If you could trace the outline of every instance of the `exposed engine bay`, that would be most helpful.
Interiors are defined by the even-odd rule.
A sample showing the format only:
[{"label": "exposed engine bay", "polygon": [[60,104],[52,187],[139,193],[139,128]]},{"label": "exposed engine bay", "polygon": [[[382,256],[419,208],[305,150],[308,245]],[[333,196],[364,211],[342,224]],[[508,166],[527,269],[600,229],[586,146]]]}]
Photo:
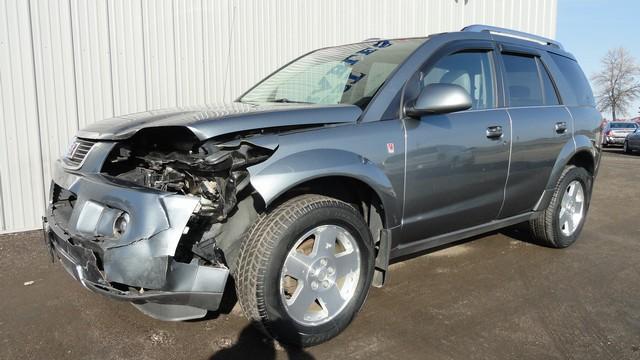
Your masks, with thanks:
[{"label": "exposed engine bay", "polygon": [[141,131],[129,140],[118,144],[104,165],[103,172],[118,179],[134,183],[141,186],[184,195],[200,196],[199,216],[211,218],[223,222],[238,203],[237,194],[249,185],[247,167],[265,160],[272,154],[274,150],[254,145],[247,141],[218,142],[211,140],[201,144],[188,130],[177,128],[171,132],[167,132],[165,127],[162,132],[151,129]]}]

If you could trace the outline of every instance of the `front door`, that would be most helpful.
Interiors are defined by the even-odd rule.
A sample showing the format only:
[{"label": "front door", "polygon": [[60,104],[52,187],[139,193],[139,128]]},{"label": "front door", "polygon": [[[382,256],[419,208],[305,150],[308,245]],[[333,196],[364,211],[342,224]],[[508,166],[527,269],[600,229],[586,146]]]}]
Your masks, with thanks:
[{"label": "front door", "polygon": [[490,43],[482,48],[460,49],[445,55],[416,76],[419,88],[434,83],[447,83],[459,85],[468,91],[473,101],[472,109],[456,113],[424,116],[419,119],[405,119],[407,139],[406,185],[402,243],[408,243],[490,222],[496,218],[502,205],[509,161],[510,119],[505,109],[497,108],[497,87],[494,52]]}]

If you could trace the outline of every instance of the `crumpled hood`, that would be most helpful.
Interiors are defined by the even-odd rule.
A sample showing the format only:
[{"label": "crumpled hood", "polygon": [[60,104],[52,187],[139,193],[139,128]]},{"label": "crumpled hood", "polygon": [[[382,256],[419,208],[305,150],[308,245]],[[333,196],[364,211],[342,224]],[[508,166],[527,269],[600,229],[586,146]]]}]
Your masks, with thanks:
[{"label": "crumpled hood", "polygon": [[115,117],[97,122],[79,131],[77,137],[86,139],[105,140],[119,140],[129,138],[141,129],[151,127],[185,126],[195,134],[201,141],[217,136],[241,131],[272,128],[286,126],[345,123],[356,122],[361,113],[360,109],[353,105],[334,105],[284,104],[255,105],[236,102],[228,105],[178,108],[150,111]]}]

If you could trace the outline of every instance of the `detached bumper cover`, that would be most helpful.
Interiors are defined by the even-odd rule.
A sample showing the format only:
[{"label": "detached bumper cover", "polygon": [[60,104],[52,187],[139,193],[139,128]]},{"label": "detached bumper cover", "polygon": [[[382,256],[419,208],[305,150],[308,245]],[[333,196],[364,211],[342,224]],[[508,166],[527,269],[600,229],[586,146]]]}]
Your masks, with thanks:
[{"label": "detached bumper cover", "polygon": [[[52,184],[51,197],[44,226],[46,242],[52,254],[59,258],[69,274],[89,290],[112,298],[131,302],[148,315],[164,320],[185,320],[204,316],[208,310],[216,310],[219,306],[229,273],[226,267],[201,266],[196,263],[189,264],[175,261],[173,257],[191,215],[198,204],[198,198],[175,195],[144,188],[133,188],[128,184],[120,184],[112,179],[96,174],[84,175],[65,172],[58,163]],[[119,237],[112,235],[114,217],[123,213],[128,214],[130,220],[125,232]],[[63,189],[77,196],[73,205],[64,200],[56,201],[56,195]]]}]

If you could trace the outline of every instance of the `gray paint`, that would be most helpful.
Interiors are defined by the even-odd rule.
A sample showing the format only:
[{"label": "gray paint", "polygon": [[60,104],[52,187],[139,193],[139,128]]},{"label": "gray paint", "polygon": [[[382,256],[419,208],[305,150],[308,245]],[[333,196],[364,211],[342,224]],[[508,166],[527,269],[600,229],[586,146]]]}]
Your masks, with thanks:
[{"label": "gray paint", "polygon": [[[552,51],[572,57],[560,49],[484,32],[461,32],[432,36],[397,68],[363,113],[356,106],[318,106],[285,104],[262,106],[235,103],[224,107],[189,110],[183,109],[142,113],[112,119],[80,131],[79,137],[115,140],[127,138],[144,127],[185,126],[201,140],[233,133],[264,134],[245,139],[236,139],[220,146],[236,146],[242,141],[275,150],[268,159],[248,168],[251,184],[268,208],[288,190],[302,183],[323,177],[347,177],[361,181],[378,195],[383,205],[385,233],[391,238],[387,253],[380,255],[385,260],[526,220],[548,204],[550,192],[564,166],[580,151],[592,155],[596,171],[600,152],[597,139],[600,119],[596,109],[570,106],[508,108],[499,71],[496,77],[497,109],[472,110],[410,118],[403,113],[403,103],[410,103],[414,94],[404,90],[405,84],[417,71],[436,57],[466,46],[480,46],[497,51],[499,43],[541,54]],[[105,241],[105,279],[132,284],[151,284],[160,288],[172,282],[158,274],[171,267],[171,258],[189,215],[197,208],[194,199],[144,188],[128,187],[98,173],[113,143],[105,142],[94,148],[80,170],[72,171],[57,167],[54,182],[79,194],[79,205],[92,201],[132,214],[132,229],[119,240]],[[162,318],[181,317],[202,307],[178,298],[169,303],[185,308],[148,306],[142,310]],[[554,65],[548,67],[556,81],[561,96],[570,90]],[[72,214],[69,224],[72,236],[80,238],[88,234],[78,232],[79,214]],[[567,124],[567,131],[556,131],[559,122]],[[503,134],[487,133],[497,126],[501,128]],[[184,293],[184,289],[174,286],[175,293]],[[295,127],[297,131],[286,131],[281,127]],[[56,228],[55,219],[50,219],[51,228]],[[278,132],[267,130],[280,127]]]},{"label": "gray paint", "polygon": [[431,84],[423,89],[416,100],[405,108],[406,115],[413,117],[419,117],[428,114],[441,114],[467,110],[472,107],[472,99],[465,89],[457,85],[449,84]]},{"label": "gray paint", "polygon": [[361,112],[358,107],[351,105],[318,105],[286,104],[258,105],[242,103],[233,103],[226,105],[211,107],[181,108],[151,111],[117,117],[100,121],[85,128],[78,132],[77,136],[81,138],[101,140],[122,140],[130,137],[142,128],[157,127],[184,126],[193,132],[201,141],[221,135],[249,130],[273,128],[291,126],[301,126],[323,124],[356,122]]}]

